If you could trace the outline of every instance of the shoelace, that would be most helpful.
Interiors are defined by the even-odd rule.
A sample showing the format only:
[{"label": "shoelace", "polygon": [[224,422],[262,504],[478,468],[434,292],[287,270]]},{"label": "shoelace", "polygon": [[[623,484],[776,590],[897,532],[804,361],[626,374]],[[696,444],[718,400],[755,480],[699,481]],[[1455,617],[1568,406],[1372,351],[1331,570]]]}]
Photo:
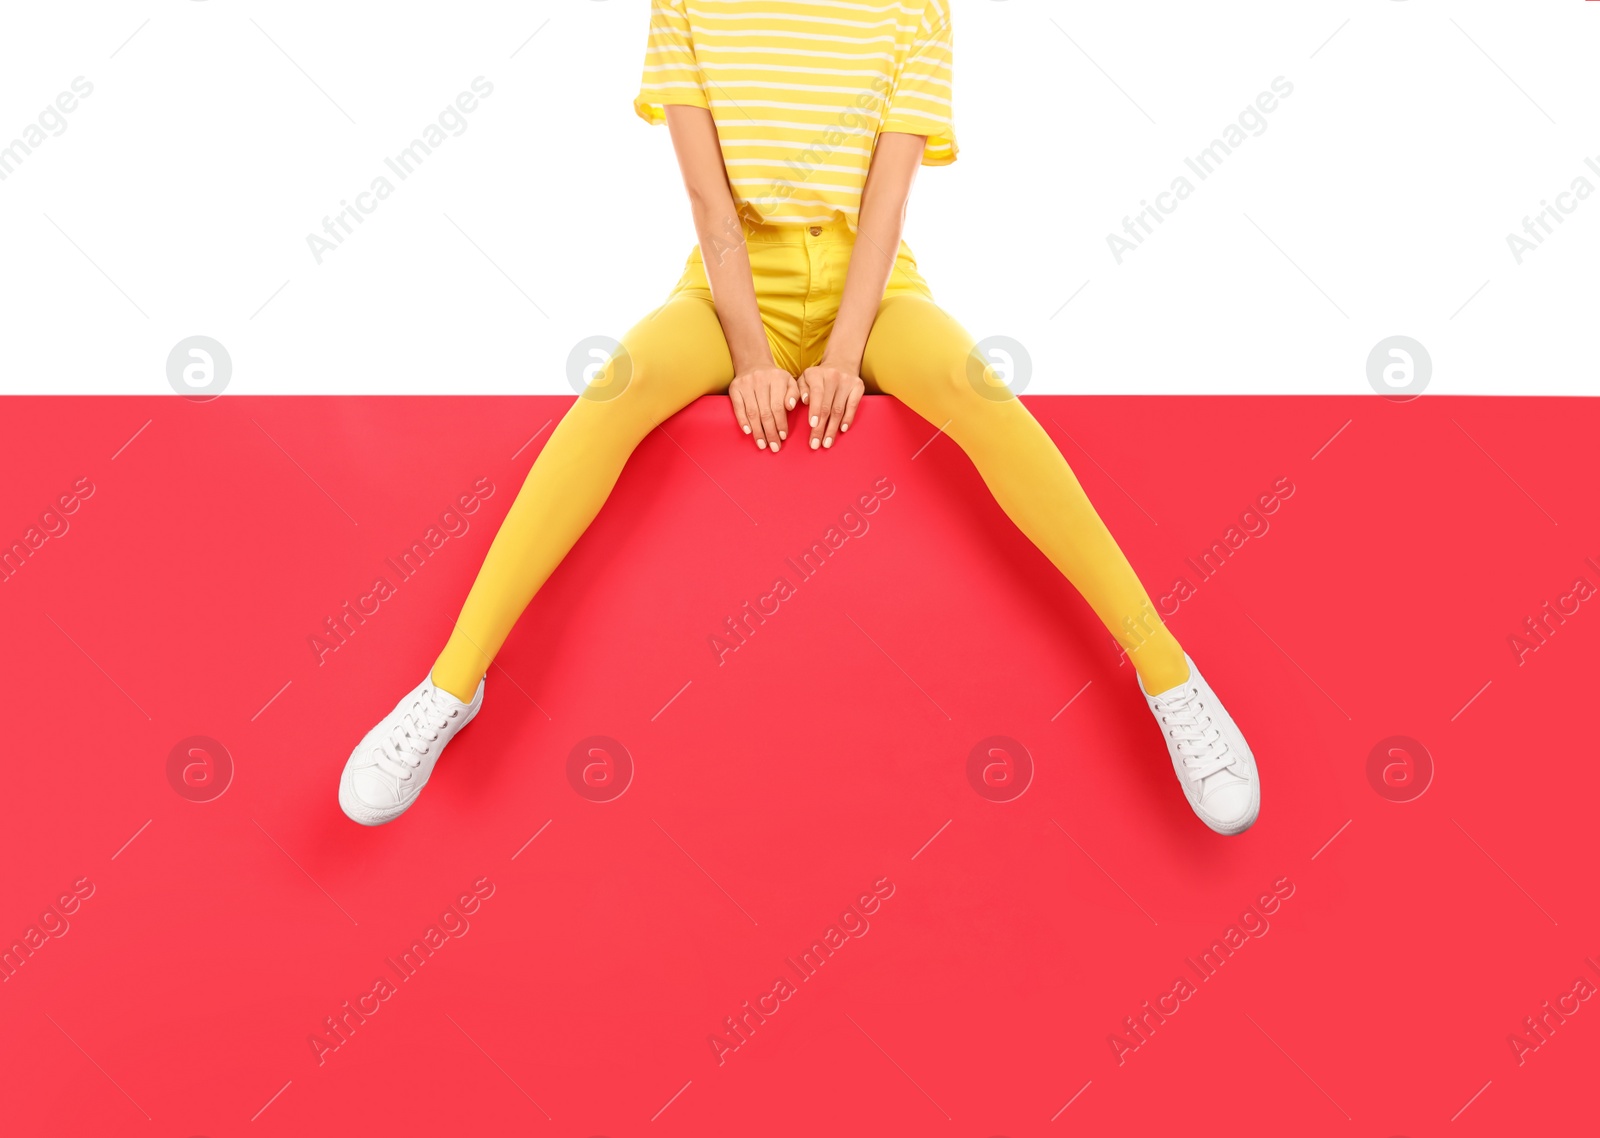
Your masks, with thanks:
[{"label": "shoelace", "polygon": [[1179,694],[1162,697],[1159,702],[1161,721],[1174,741],[1190,776],[1200,781],[1233,765],[1234,758],[1221,732],[1205,709],[1196,689],[1187,685]]},{"label": "shoelace", "polygon": [[437,741],[441,729],[460,712],[456,709],[445,711],[432,698],[433,689],[429,689],[408,708],[387,738],[381,741],[378,750],[381,759],[386,760],[391,772],[401,779],[409,779],[411,770],[418,766],[429,751],[431,744]]}]

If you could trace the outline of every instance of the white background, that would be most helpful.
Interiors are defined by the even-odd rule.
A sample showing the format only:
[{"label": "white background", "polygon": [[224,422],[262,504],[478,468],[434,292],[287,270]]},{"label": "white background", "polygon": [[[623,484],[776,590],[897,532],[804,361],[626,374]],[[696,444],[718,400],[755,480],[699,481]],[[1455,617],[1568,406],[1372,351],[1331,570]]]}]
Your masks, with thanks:
[{"label": "white background", "polygon": [[[0,185],[0,391],[169,393],[165,360],[176,342],[196,333],[220,340],[233,359],[230,393],[568,393],[567,354],[585,336],[617,336],[666,296],[695,240],[665,128],[648,128],[631,110],[644,48],[649,0],[560,0],[548,3],[344,3],[153,0],[132,3],[6,4],[0,10],[0,146],[22,133],[80,75],[94,90]],[[1600,3],[1382,0],[1067,3],[1044,0],[954,0],[958,163],[920,171],[906,236],[938,300],[977,337],[1010,336],[1029,350],[1033,393],[1369,393],[1365,359],[1378,340],[1399,333],[1423,342],[1434,360],[1429,393],[1594,393],[1600,386],[1592,329],[1600,287],[1600,192],[1517,264],[1505,238],[1581,175],[1600,191],[1600,92]],[[480,75],[495,91],[404,183],[383,166]],[[1295,90],[1204,183],[1183,166],[1280,75]],[[397,190],[319,266],[305,237],[385,172]],[[1185,172],[1196,191],[1121,265],[1105,238]]]}]

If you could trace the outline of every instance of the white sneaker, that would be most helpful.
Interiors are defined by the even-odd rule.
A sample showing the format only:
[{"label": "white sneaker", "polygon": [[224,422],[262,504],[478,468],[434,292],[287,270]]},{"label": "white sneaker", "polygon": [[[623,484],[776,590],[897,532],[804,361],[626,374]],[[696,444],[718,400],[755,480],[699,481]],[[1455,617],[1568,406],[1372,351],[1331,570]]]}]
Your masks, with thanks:
[{"label": "white sneaker", "polygon": [[1229,835],[1241,833],[1256,821],[1260,805],[1260,783],[1254,758],[1238,727],[1186,653],[1190,674],[1185,683],[1151,696],[1140,681],[1140,688],[1165,737],[1173,765],[1193,810],[1205,824],[1218,833]]},{"label": "white sneaker", "polygon": [[431,674],[366,735],[347,761],[339,785],[339,804],[349,819],[370,827],[390,822],[410,807],[426,784],[444,746],[479,712],[485,684],[481,681],[470,705],[431,683]]}]

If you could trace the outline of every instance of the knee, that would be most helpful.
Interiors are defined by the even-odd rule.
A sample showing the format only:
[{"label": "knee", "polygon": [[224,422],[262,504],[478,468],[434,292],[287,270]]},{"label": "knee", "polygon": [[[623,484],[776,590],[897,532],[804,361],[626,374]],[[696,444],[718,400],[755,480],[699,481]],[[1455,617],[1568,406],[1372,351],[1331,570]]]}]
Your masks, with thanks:
[{"label": "knee", "polygon": [[672,356],[636,348],[626,338],[605,364],[594,371],[572,411],[605,432],[630,440],[635,445],[653,430],[680,410],[698,394],[685,367]]},{"label": "knee", "polygon": [[1026,383],[1027,377],[1023,370],[1029,366],[1026,358],[1018,358],[1004,347],[994,347],[986,351],[978,345],[972,345],[966,355],[963,376],[972,392],[987,402],[1001,404],[1014,402],[1020,386]]},{"label": "knee", "polygon": [[1017,402],[1006,383],[1003,371],[981,355],[969,342],[964,348],[956,345],[945,351],[925,353],[897,362],[895,382],[883,386],[886,392],[896,396],[926,417],[957,418],[964,421],[988,416]]},{"label": "knee", "polygon": [[596,349],[588,362],[577,358],[572,363],[574,385],[582,384],[579,394],[584,400],[597,404],[611,403],[636,386],[639,377],[634,354],[624,342],[618,345],[597,367],[591,361],[600,355]]},{"label": "knee", "polygon": [[590,412],[632,418],[669,396],[672,383],[670,356],[663,365],[662,357],[646,339],[643,343],[637,333],[630,333],[597,366],[591,361],[600,359],[600,352],[596,350],[581,375],[576,376],[574,386],[580,385],[581,403],[586,404]]}]

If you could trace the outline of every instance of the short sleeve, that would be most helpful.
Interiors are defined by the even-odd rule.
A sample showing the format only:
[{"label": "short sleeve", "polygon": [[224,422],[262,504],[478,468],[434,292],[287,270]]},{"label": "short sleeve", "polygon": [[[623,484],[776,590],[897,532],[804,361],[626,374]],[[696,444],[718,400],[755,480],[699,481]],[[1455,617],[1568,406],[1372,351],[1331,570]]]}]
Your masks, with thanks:
[{"label": "short sleeve", "polygon": [[955,161],[958,151],[952,117],[952,33],[949,0],[927,0],[913,43],[893,92],[881,130],[927,136],[922,163],[926,165],[945,165]]},{"label": "short sleeve", "polygon": [[647,122],[653,125],[665,122],[664,105],[675,104],[708,107],[700,78],[700,70],[694,54],[691,31],[683,0],[653,0],[647,48],[640,91],[634,102],[635,111]]}]

